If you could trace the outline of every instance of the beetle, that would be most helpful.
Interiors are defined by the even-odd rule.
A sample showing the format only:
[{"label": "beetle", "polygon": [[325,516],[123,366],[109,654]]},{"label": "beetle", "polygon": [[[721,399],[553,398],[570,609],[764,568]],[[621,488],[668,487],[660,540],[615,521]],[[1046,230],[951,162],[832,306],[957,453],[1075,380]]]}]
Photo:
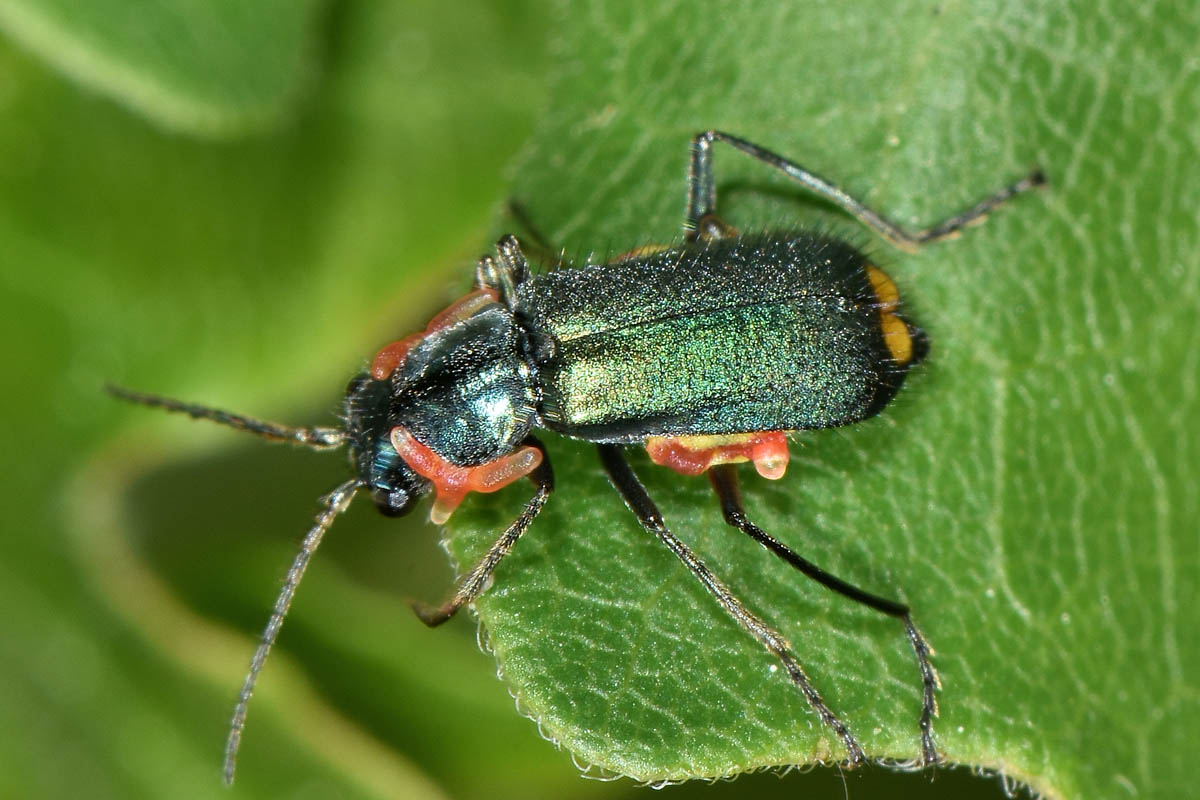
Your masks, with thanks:
[{"label": "beetle", "polygon": [[846,426],[878,414],[898,392],[907,374],[928,352],[928,337],[900,311],[896,283],[857,248],[833,236],[803,230],[744,234],[717,216],[712,146],[721,142],[773,168],[846,212],[905,252],[956,235],[1010,198],[1046,183],[1039,169],[943,222],[914,233],[904,230],[822,177],[755,143],[711,129],[692,138],[683,243],[637,248],[605,263],[532,274],[520,242],[509,234],[476,263],[476,289],[434,317],[423,331],[385,346],[346,389],[342,427],[291,427],[109,386],[122,399],[214,421],[264,437],[319,449],[348,447],[353,476],[328,494],[285,579],[238,697],[226,746],[223,777],[231,783],[250,696],[307,565],[329,527],[363,489],[386,516],[402,515],[432,494],[431,521],[442,525],[469,492],[492,492],[526,477],[536,488],[523,510],[459,582],[451,598],[440,606],[413,605],[418,616],[431,627],[443,623],[487,589],[496,567],[537,517],[555,488],[552,467],[535,429],[595,443],[608,478],[641,525],[671,550],[728,614],[778,660],[820,720],[839,736],[851,766],[866,760],[857,738],[825,702],[782,635],[750,610],[668,526],[623,453],[623,446],[644,445],[652,461],[687,475],[707,474],[726,522],[823,587],[903,622],[922,681],[921,765],[939,762],[932,726],[939,683],[928,644],[905,604],[869,593],[818,567],[747,519],[734,465],[749,462],[768,480],[783,476],[788,462],[787,432]]}]

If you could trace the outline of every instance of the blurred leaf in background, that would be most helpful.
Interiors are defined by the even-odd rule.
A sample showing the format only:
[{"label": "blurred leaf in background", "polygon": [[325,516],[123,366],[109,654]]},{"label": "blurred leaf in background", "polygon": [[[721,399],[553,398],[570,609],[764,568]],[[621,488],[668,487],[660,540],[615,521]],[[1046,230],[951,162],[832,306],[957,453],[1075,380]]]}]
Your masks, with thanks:
[{"label": "blurred leaf in background", "polygon": [[320,74],[319,50],[329,3],[324,0],[261,0],[251,5],[234,0],[163,0],[137,3],[103,0],[81,3],[65,0],[11,0],[0,7],[0,27],[55,68],[157,124],[193,136],[229,137],[265,128],[298,111],[303,88]]},{"label": "blurred leaf in background", "polygon": [[[9,419],[5,483],[11,510],[1,583],[9,609],[0,647],[6,678],[0,720],[20,737],[0,755],[0,795],[9,796],[224,796],[218,765],[232,694],[296,536],[307,527],[316,497],[344,472],[343,462],[271,449],[118,406],[99,391],[107,380],[288,418],[330,421],[342,385],[379,343],[406,332],[460,290],[504,190],[503,167],[529,132],[540,98],[542,12],[535,6],[468,4],[451,18],[431,3],[392,8],[372,3],[224,9],[225,37],[206,27],[215,7],[150,2],[141,18],[140,39],[171,42],[181,26],[202,41],[163,48],[164,66],[100,22],[55,46],[103,52],[151,85],[168,86],[180,106],[208,103],[233,117],[250,83],[276,86],[243,110],[282,109],[276,127],[237,137],[232,123],[222,143],[204,120],[166,119],[117,85],[66,81],[28,50],[28,25],[13,24],[0,56],[0,227]],[[429,534],[412,548],[400,528],[366,526],[385,535],[346,556],[334,545],[312,585],[338,584],[325,627],[296,620],[294,644],[318,650],[339,674],[289,682],[286,646],[260,699],[245,757],[263,766],[241,774],[237,790],[247,796],[340,792],[352,796],[439,796],[484,782],[487,772],[463,771],[455,722],[469,720],[508,745],[495,759],[509,785],[541,769],[574,786],[575,771],[516,714],[467,625],[454,634],[425,637],[400,600],[403,570],[432,569],[428,591],[440,591],[451,577]],[[407,711],[382,732],[330,710],[330,699],[353,693],[380,718],[402,702]],[[400,737],[373,743],[411,718],[436,720],[407,753]],[[415,657],[399,635],[350,629],[370,618],[404,622]],[[264,31],[302,33],[288,69]],[[210,70],[228,68],[230,47],[246,74],[223,83]],[[138,422],[144,431],[105,443],[118,420]],[[280,722],[270,708],[286,703],[309,725]],[[19,14],[53,18],[54,8],[30,3]],[[422,682],[415,687],[392,669],[398,660]],[[212,450],[245,446],[246,460]],[[382,607],[371,580],[393,592]],[[395,554],[401,581],[382,564]],[[351,643],[353,652],[324,640],[331,635]],[[442,787],[439,773],[462,774]]]},{"label": "blurred leaf in background", "polygon": [[[1197,735],[1195,539],[1198,153],[1197,13],[1160,5],[1127,14],[1085,6],[816,3],[799,10],[770,3],[455,4],[157,2],[140,5],[13,0],[0,14],[0,278],[9,424],[0,642],[0,720],[15,742],[0,752],[0,797],[220,797],[220,750],[234,693],[283,571],[322,494],[345,477],[340,458],[299,453],[114,404],[98,390],[106,380],[286,421],[330,424],[343,384],[382,342],[412,331],[463,289],[504,197],[515,196],[550,238],[580,260],[679,235],[687,138],[702,128],[723,127],[795,157],[905,223],[938,219],[1040,162],[1054,183],[954,242],[902,257],[737,154],[716,154],[723,213],[742,227],[821,224],[866,244],[891,271],[934,344],[933,357],[884,417],[853,429],[803,436],[785,482],[746,481],[749,512],[765,527],[842,576],[914,604],[945,680],[939,742],[951,760],[1003,770],[1054,797],[1182,796],[1191,782],[1183,746]],[[542,727],[587,763],[653,780],[804,761],[828,743],[801,700],[677,564],[639,530],[602,477],[589,446],[551,441],[560,490],[478,607],[511,689]],[[382,520],[364,502],[336,526],[311,570],[252,707],[235,794],[250,797],[627,797],[643,789],[587,781],[515,711],[467,619],[427,632],[408,612],[405,597],[439,598],[453,578],[431,527],[421,519]],[[785,628],[818,684],[874,754],[905,759],[916,752],[917,678],[899,628],[820,592],[723,527],[704,481],[683,479],[635,459],[669,520],[754,607]],[[998,795],[999,784],[955,770],[928,777],[867,770],[843,778],[853,797]],[[451,548],[460,565],[475,557],[522,503],[519,489],[470,501],[456,517]],[[810,775],[671,789],[685,795],[841,796],[843,776],[822,769]]]}]

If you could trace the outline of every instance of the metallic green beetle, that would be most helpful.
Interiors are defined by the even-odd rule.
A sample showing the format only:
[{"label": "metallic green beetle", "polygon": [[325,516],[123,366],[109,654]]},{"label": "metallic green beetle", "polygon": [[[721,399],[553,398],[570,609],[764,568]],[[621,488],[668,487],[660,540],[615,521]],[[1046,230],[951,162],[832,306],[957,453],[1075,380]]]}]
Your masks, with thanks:
[{"label": "metallic green beetle", "polygon": [[851,765],[865,760],[860,743],[810,682],[784,637],[748,609],[668,527],[623,455],[621,445],[645,444],[652,460],[685,474],[708,473],[726,520],[807,576],[838,593],[902,621],[919,665],[924,693],[919,723],[922,765],[939,761],[931,730],[939,684],[928,646],[905,605],[867,593],[817,567],[746,519],[734,465],[750,461],[765,478],[780,478],[788,462],[786,432],[848,425],[876,414],[895,396],[908,372],[929,351],[925,334],[901,316],[896,285],[858,250],[841,240],[806,231],[743,235],[716,216],[712,146],[722,141],[794,179],[906,251],[952,236],[1013,196],[1045,183],[1038,170],[938,225],[910,234],[810,171],[751,142],[711,130],[692,139],[684,244],[638,248],[606,264],[531,274],[519,241],[508,235],[476,267],[477,289],[436,316],[423,332],[383,347],[368,370],[347,387],[343,428],[292,428],[154,396],[113,389],[122,398],[213,420],[263,436],[319,448],[348,445],[355,475],[331,493],[290,569],[241,691],[226,744],[225,776],[231,780],[249,698],[305,569],[323,534],[362,488],[386,515],[406,514],[423,495],[435,494],[430,518],[441,524],[470,491],[490,492],[528,476],[537,488],[524,510],[461,581],[451,599],[439,607],[416,606],[417,614],[429,625],[439,625],[486,590],[495,569],[542,509],[554,486],[549,458],[532,432],[539,428],[598,444],[602,465],[640,524],[670,548],[732,618],[781,662],[790,680],[842,742]]}]

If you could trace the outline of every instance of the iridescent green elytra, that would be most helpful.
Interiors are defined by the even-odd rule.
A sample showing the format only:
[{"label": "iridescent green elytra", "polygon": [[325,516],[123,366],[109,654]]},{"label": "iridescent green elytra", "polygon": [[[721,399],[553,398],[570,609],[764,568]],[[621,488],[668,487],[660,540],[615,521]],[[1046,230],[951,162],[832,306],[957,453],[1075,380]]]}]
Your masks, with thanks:
[{"label": "iridescent green elytra", "polygon": [[533,277],[518,288],[518,313],[530,334],[551,344],[535,349],[553,354],[538,363],[544,427],[569,436],[604,442],[636,442],[648,437],[828,428],[848,424],[876,414],[897,393],[906,373],[924,354],[924,333],[909,325],[905,332],[916,345],[902,362],[892,355],[881,324],[880,300],[868,275],[868,262],[854,247],[832,238],[801,232],[699,241],[607,265],[551,272]]}]

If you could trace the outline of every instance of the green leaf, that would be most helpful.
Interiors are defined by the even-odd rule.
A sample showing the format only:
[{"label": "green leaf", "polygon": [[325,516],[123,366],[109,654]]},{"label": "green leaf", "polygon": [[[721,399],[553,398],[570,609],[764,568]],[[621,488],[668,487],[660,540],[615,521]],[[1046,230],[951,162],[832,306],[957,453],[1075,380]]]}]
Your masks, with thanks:
[{"label": "green leaf", "polygon": [[0,5],[0,28],[75,80],[118,101],[166,128],[207,137],[228,136],[262,128],[294,110],[303,89],[317,71],[317,25],[327,4],[321,0],[274,0],[246,3],[239,0],[152,0],[145,2],[97,0],[81,3],[64,0],[12,0]]},{"label": "green leaf", "polygon": [[[282,575],[319,495],[346,477],[342,459],[283,450],[184,420],[117,405],[98,391],[105,380],[294,423],[330,423],[342,385],[382,343],[415,330],[466,286],[490,216],[510,193],[574,260],[679,236],[687,139],[701,128],[724,127],[791,155],[908,225],[936,220],[1040,163],[1054,182],[954,241],[905,257],[736,152],[717,152],[722,212],[744,228],[819,224],[862,241],[899,283],[911,313],[932,333],[934,352],[883,416],[863,426],[802,436],[784,482],[744,481],[749,514],[766,528],[843,577],[913,604],[943,676],[938,742],[952,760],[1001,769],[1056,797],[1182,797],[1193,793],[1186,746],[1197,737],[1196,535],[1197,172],[1196,12],[1157,5],[1135,11],[1087,6],[715,3],[524,5],[462,0],[451,15],[435,4],[342,3],[317,17],[314,49],[329,59],[274,129],[233,145],[175,135],[65,81],[38,48],[0,49],[0,334],[5,346],[6,531],[1,543],[0,720],[14,742],[0,751],[0,795],[26,797],[227,797],[218,770],[230,705]],[[631,521],[584,443],[550,440],[561,489],[478,605],[508,680],[545,731],[596,764],[646,776],[708,774],[841,752],[765,654],[730,623],[676,561]],[[467,617],[429,632],[406,611],[406,597],[439,598],[451,577],[424,515],[385,520],[360,499],[316,557],[252,704],[236,792],[249,796],[633,797],[633,782],[591,783],[516,713]],[[787,633],[815,683],[874,754],[910,758],[917,750],[918,676],[899,626],[821,591],[724,526],[703,479],[682,479],[632,456],[669,522],[750,604]],[[1000,793],[963,769],[904,776],[864,770],[844,777],[853,798]],[[678,796],[842,796],[842,775],[833,769],[671,790]],[[455,518],[455,558],[466,565],[520,509],[523,492],[470,498]],[[508,187],[502,168],[536,125]]]},{"label": "green leaf", "polygon": [[[897,253],[757,163],[719,145],[716,162],[721,213],[742,229],[814,225],[849,231],[886,265],[933,342],[932,356],[883,416],[854,428],[802,435],[787,479],[771,485],[746,473],[749,516],[814,561],[857,585],[908,601],[934,648],[942,680],[937,742],[948,761],[1001,772],[1053,797],[1177,796],[1192,785],[1186,747],[1198,728],[1195,516],[1198,274],[1196,68],[1191,56],[1200,26],[1195,10],[1117,16],[1087,5],[837,4],[795,6],[624,3],[572,5],[560,20],[550,108],[517,171],[514,193],[557,250],[594,259],[679,235],[688,139],[700,129],[726,129],[795,158],[905,225],[937,222],[1040,164],[1050,175],[1049,191],[1019,198],[984,225],[912,257]],[[526,713],[582,762],[645,781],[678,780],[844,756],[768,654],[730,620],[673,556],[639,528],[605,480],[590,446],[551,441],[559,491],[476,605],[505,678]],[[638,457],[633,461],[673,529],[754,609],[788,635],[815,684],[875,758],[906,760],[918,755],[919,676],[900,625],[821,590],[724,525],[705,480],[678,477]],[[474,504],[455,519],[452,548],[461,568],[475,561],[520,506],[507,496]]]}]

